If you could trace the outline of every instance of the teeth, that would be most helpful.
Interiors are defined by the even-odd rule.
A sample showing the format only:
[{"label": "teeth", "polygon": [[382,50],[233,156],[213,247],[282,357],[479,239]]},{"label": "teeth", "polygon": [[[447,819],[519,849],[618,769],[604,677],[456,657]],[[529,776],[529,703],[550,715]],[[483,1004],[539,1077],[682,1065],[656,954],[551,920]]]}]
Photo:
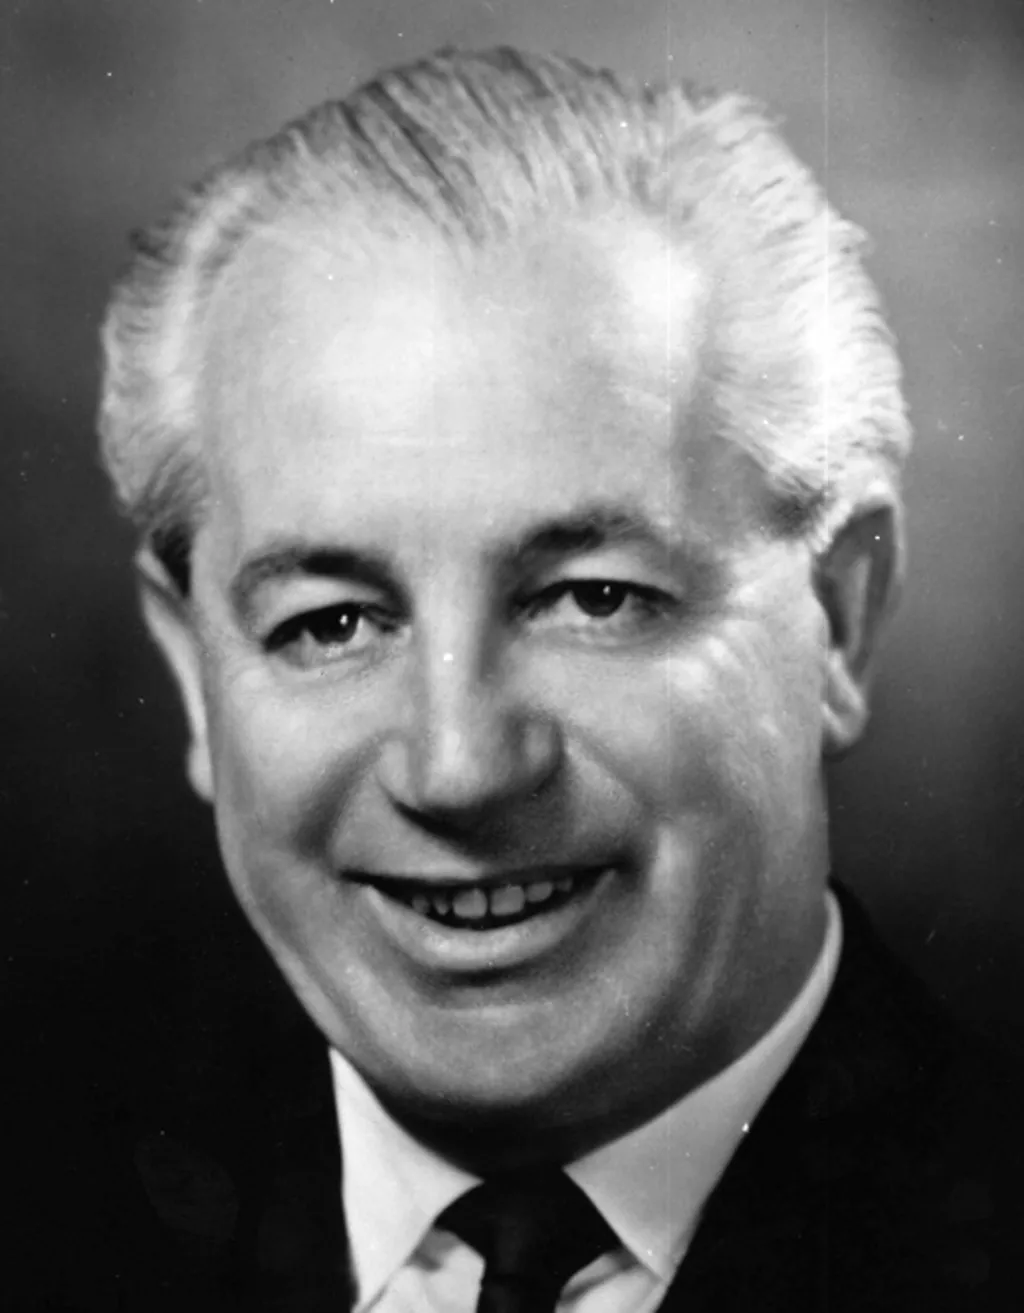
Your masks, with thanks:
[{"label": "teeth", "polygon": [[563,897],[572,893],[577,886],[577,877],[570,875],[555,879],[542,879],[519,884],[511,883],[490,887],[480,885],[459,889],[452,886],[413,893],[409,899],[409,905],[419,915],[451,924],[460,922],[479,926],[486,921],[496,920],[504,922],[530,912],[558,896]]},{"label": "teeth", "polygon": [[515,915],[522,911],[526,901],[526,893],[522,885],[506,885],[498,888],[491,893],[489,899],[489,907],[492,914],[499,916]]},{"label": "teeth", "polygon": [[460,891],[452,901],[452,911],[459,917],[470,920],[479,920],[488,914],[488,898],[482,888],[475,888],[470,890]]}]

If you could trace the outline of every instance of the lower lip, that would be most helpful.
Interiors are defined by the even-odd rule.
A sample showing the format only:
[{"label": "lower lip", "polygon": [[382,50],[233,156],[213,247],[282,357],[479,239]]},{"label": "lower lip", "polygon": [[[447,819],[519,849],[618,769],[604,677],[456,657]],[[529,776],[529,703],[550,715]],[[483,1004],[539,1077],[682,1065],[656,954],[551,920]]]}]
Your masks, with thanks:
[{"label": "lower lip", "polygon": [[416,965],[432,971],[476,975],[503,972],[534,963],[556,949],[563,949],[568,941],[583,931],[593,916],[616,872],[609,870],[585,881],[580,889],[549,911],[539,911],[519,923],[487,930],[452,927],[417,912],[403,902],[390,897],[371,886],[363,886],[363,894],[379,925],[399,950]]}]

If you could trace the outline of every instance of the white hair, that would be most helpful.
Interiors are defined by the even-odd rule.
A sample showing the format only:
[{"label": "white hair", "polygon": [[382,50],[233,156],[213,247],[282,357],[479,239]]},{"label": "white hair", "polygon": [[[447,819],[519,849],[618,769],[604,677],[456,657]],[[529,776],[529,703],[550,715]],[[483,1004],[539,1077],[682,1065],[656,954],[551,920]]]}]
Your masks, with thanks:
[{"label": "white hair", "polygon": [[661,222],[669,236],[694,251],[714,288],[708,337],[701,351],[704,417],[723,436],[750,451],[764,470],[779,532],[809,534],[822,545],[869,485],[884,482],[898,505],[899,471],[911,441],[895,347],[861,260],[862,234],[833,212],[817,184],[757,106],[739,95],[701,95],[685,84],[634,88],[572,60],[501,49],[479,53],[447,51],[382,74],[343,100],[328,102],[220,167],[184,195],[168,219],[135,238],[133,259],[114,293],[103,330],[105,366],[99,423],[103,455],[121,502],[158,553],[187,582],[189,546],[204,507],[204,466],[195,417],[205,315],[214,287],[252,235],[294,217],[310,217],[340,245],[360,241],[360,224],[384,234],[414,213],[458,247],[478,248],[508,240],[543,220],[626,205]]}]

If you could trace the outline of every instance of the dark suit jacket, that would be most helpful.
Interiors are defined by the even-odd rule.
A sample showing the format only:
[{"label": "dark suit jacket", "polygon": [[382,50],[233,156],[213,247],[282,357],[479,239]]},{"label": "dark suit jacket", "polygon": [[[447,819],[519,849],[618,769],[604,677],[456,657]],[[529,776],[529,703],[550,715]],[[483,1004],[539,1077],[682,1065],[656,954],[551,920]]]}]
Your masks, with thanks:
[{"label": "dark suit jacket", "polygon": [[[663,1309],[670,1313],[983,1313],[1024,1308],[1024,1283],[1018,1271],[1024,1244],[1024,1178],[1015,1087],[997,1061],[960,1035],[877,941],[855,903],[842,894],[846,943],[836,983],[814,1032],[760,1115],[715,1193]],[[77,1096],[69,1116],[46,1109],[47,1165],[18,1186],[21,1227],[14,1263],[0,1269],[0,1306],[17,1310],[224,1313],[339,1313],[351,1304],[339,1194],[340,1169],[331,1090],[323,1042],[290,1012],[286,1026],[269,1025],[274,1043],[257,1027],[251,1054],[231,1053],[232,1078],[205,1079],[210,1069],[194,1070],[201,1096],[179,1107],[172,1083],[140,1110],[112,1091]]]}]

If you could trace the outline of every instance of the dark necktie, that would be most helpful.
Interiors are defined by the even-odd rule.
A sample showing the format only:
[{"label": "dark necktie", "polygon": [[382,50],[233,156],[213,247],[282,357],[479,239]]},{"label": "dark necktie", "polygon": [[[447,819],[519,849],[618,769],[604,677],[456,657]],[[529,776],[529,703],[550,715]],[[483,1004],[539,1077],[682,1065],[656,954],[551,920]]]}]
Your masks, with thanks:
[{"label": "dark necktie", "polygon": [[485,1266],[476,1313],[553,1313],[561,1290],[575,1273],[619,1242],[584,1193],[559,1169],[494,1176],[466,1193],[439,1216],[437,1225],[455,1234],[484,1258]]}]

